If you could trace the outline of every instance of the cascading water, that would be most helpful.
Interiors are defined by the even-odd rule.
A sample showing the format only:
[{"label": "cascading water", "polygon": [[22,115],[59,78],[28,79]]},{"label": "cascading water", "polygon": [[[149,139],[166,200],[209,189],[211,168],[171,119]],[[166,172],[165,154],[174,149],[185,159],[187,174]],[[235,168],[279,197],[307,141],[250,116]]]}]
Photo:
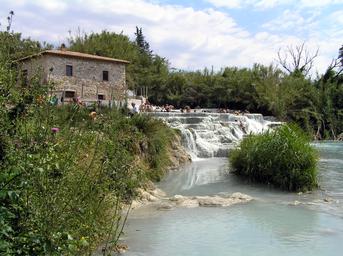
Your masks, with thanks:
[{"label": "cascading water", "polygon": [[181,131],[183,141],[183,145],[192,157],[193,161],[198,158],[222,157],[226,157],[229,151],[237,141],[241,140],[246,135],[251,133],[253,134],[260,133],[276,125],[280,125],[280,122],[274,122],[265,120],[261,114],[250,114],[238,115],[227,113],[209,113],[199,112],[191,113],[169,112],[158,112],[153,114],[155,117],[163,119],[170,127],[178,129]]},{"label": "cascading water", "polygon": [[[159,256],[180,255],[198,256],[219,255],[280,255],[311,256],[330,255],[337,256],[342,254],[343,226],[343,191],[342,187],[343,179],[342,165],[343,143],[326,142],[314,145],[320,150],[319,174],[321,189],[306,193],[289,193],[258,184],[248,183],[228,172],[228,150],[248,133],[260,133],[281,123],[269,121],[259,114],[247,114],[241,115],[210,113],[153,113],[156,117],[161,118],[169,125],[181,131],[185,148],[191,153],[193,159],[207,158],[182,167],[176,172],[169,172],[157,186],[165,192],[167,196],[163,202],[154,202],[133,212],[129,217],[125,235],[130,249],[125,255]],[[194,206],[194,201],[201,197],[225,199],[238,191],[254,198],[253,202],[229,207],[222,205],[218,201],[209,205],[213,207],[200,207],[200,203]],[[186,207],[179,202],[188,202]],[[213,206],[224,206],[219,208]]]}]

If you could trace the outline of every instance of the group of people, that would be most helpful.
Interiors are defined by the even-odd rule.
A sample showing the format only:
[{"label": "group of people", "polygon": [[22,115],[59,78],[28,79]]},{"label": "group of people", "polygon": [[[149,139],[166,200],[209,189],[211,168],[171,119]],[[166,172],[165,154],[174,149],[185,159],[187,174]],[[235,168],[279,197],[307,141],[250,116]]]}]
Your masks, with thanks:
[{"label": "group of people", "polygon": [[[161,106],[157,106],[153,105],[147,100],[145,102],[139,105],[135,103],[131,103],[130,114],[134,114],[142,112],[171,112],[175,110],[175,108],[173,105],[167,104]],[[246,109],[244,112],[239,110],[231,110],[227,108],[219,108],[216,113],[229,113],[237,115],[242,115],[246,113],[250,113]],[[197,112],[197,110],[200,110],[200,107],[193,109],[189,106],[187,106],[180,108],[180,113],[186,113]],[[208,111],[205,109],[201,111],[204,112],[211,112],[213,111],[209,110]]]},{"label": "group of people", "polygon": [[217,112],[220,113],[229,113],[237,115],[240,115],[246,113],[250,113],[248,112],[250,111],[246,110],[243,112],[239,110],[232,110],[225,108],[219,108]]},{"label": "group of people", "polygon": [[133,102],[131,104],[130,113],[134,114],[142,112],[170,112],[174,110],[176,108],[172,105],[166,104],[161,106],[157,106],[153,105],[148,101],[147,101],[140,105],[139,105]]}]

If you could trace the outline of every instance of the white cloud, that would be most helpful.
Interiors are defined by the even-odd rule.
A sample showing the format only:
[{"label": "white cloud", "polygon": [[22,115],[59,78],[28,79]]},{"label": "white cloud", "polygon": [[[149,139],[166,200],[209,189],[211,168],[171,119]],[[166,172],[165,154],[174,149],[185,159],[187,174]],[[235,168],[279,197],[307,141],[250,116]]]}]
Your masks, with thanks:
[{"label": "white cloud", "polygon": [[34,0],[36,1],[28,0],[0,0],[4,2],[4,4],[6,3],[12,8],[10,9],[15,9],[21,7],[28,6],[26,5],[30,4],[43,9],[47,11],[51,11],[60,12],[67,10],[68,2],[64,0]]},{"label": "white cloud", "polygon": [[242,6],[246,1],[238,0],[209,0],[207,1],[217,7],[236,8],[238,8]]},{"label": "white cloud", "polygon": [[260,0],[258,1],[254,1],[254,7],[256,7],[258,9],[269,9],[275,7],[279,5],[285,5],[290,4],[294,1],[290,0]]},{"label": "white cloud", "polygon": [[342,4],[343,2],[343,0],[301,0],[300,3],[301,6],[304,7],[321,7],[330,5],[335,4]]},{"label": "white cloud", "polygon": [[289,31],[293,33],[304,32],[304,31],[309,32],[313,29],[316,24],[316,19],[318,15],[318,13],[311,13],[305,17],[304,13],[302,13],[298,10],[296,11],[288,9],[287,9],[279,16],[273,20],[270,21],[262,25],[263,28],[273,31],[275,31],[279,32],[284,30]]},{"label": "white cloud", "polygon": [[[160,4],[145,0],[118,0],[114,1],[106,0],[101,1],[93,0],[76,0],[71,2],[64,0],[59,1],[54,0],[44,4],[42,0],[37,1],[21,0],[0,0],[5,2],[4,7],[10,9],[13,5],[17,14],[14,21],[14,29],[28,36],[59,44],[65,40],[69,29],[75,30],[78,26],[87,32],[98,32],[105,29],[119,33],[122,31],[126,34],[133,35],[136,25],[143,27],[143,32],[155,52],[169,59],[173,67],[188,69],[199,69],[213,65],[217,69],[224,66],[250,66],[255,62],[269,64],[275,59],[278,48],[293,44],[297,45],[305,40],[309,42],[309,48],[314,49],[319,46],[322,54],[317,67],[322,71],[336,53],[341,44],[339,37],[332,34],[326,37],[329,42],[327,45],[316,33],[305,36],[301,33],[295,33],[289,34],[282,32],[281,28],[293,31],[295,27],[304,28],[315,25],[316,13],[304,16],[299,12],[284,11],[280,18],[265,24],[260,32],[254,32],[243,28],[228,14],[217,9],[207,9],[197,10],[193,8],[173,5]],[[244,4],[260,4],[259,7],[270,7],[286,0],[246,0]],[[210,0],[220,5],[226,2],[231,2],[231,6],[242,6],[243,1],[230,1]],[[342,13],[338,12],[331,17],[340,20]],[[58,11],[53,10],[56,7]]]},{"label": "white cloud", "polygon": [[339,10],[341,11],[337,11],[331,14],[330,17],[331,21],[336,25],[343,25],[343,10]]},{"label": "white cloud", "polygon": [[234,8],[251,7],[261,10],[263,10],[283,5],[294,6],[301,8],[315,8],[322,7],[334,4],[342,4],[343,0],[231,0],[205,0],[209,3],[216,7],[222,7],[232,9]]},{"label": "white cloud", "polygon": [[67,8],[67,3],[59,0],[37,0],[33,2],[36,6],[41,7],[46,10],[49,11],[54,11],[61,12],[66,10]]}]

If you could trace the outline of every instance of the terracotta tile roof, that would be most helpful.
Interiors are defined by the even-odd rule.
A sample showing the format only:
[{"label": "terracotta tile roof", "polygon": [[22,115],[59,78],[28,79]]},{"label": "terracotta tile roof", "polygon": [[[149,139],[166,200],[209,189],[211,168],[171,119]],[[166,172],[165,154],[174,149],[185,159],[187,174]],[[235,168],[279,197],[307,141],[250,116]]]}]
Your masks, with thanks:
[{"label": "terracotta tile roof", "polygon": [[37,57],[43,55],[53,55],[69,57],[77,58],[90,59],[94,60],[111,62],[118,63],[129,64],[130,62],[125,60],[117,59],[106,57],[95,55],[88,54],[84,53],[76,52],[64,50],[46,50],[37,54],[28,56],[20,59],[16,61],[18,62]]}]

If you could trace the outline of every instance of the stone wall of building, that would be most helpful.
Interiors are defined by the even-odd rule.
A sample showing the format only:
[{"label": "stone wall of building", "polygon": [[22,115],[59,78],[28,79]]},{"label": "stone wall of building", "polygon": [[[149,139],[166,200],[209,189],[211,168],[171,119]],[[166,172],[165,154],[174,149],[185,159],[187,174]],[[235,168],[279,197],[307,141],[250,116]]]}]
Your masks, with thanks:
[{"label": "stone wall of building", "polygon": [[[34,77],[36,76],[40,78],[41,82],[43,84],[47,82],[47,70],[45,67],[44,59],[42,55],[41,57],[35,58],[30,59],[20,63],[19,65],[19,69],[20,69],[22,73],[25,69],[27,72],[27,77],[28,81]],[[20,74],[19,78],[22,79],[21,75]]]},{"label": "stone wall of building", "polygon": [[57,76],[66,76],[66,65],[71,65],[73,68],[73,76],[74,78],[90,80],[99,81],[103,81],[102,78],[103,71],[108,71],[109,75],[109,83],[118,84],[125,83],[125,64],[121,63],[112,62],[106,61],[94,60],[82,58],[68,57],[64,56],[50,55],[49,54],[44,56],[44,65],[49,68],[53,68],[52,75]]},{"label": "stone wall of building", "polygon": [[[31,77],[38,69],[43,83],[49,82],[53,84],[54,89],[52,90],[51,94],[55,94],[58,98],[62,98],[65,102],[73,100],[65,96],[72,95],[67,92],[74,92],[75,97],[79,97],[84,101],[96,101],[100,98],[104,98],[102,101],[117,101],[124,102],[126,95],[125,70],[125,63],[87,59],[46,54],[44,55],[33,58],[22,63],[21,68],[23,70],[28,70],[28,76]],[[66,66],[70,64],[73,68],[73,76],[66,76]],[[108,81],[103,81],[103,71],[108,71]]]}]

